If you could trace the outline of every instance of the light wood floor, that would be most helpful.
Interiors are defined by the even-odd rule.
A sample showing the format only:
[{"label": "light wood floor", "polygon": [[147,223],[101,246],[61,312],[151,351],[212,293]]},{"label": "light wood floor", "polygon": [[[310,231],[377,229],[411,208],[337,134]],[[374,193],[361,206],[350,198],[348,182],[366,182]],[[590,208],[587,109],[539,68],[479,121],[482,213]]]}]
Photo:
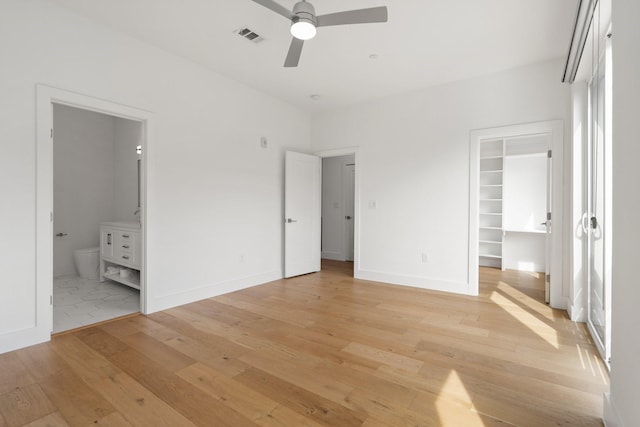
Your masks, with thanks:
[{"label": "light wood floor", "polygon": [[0,356],[0,426],[316,426],[320,425],[341,426],[601,426],[602,394],[609,380],[583,325],[570,322],[564,311],[552,310],[542,302],[542,280],[530,274],[486,269],[481,270],[481,295],[475,298],[354,280],[348,263],[325,262],[321,273],[279,281],[150,315],[133,317],[54,337],[51,342]]}]

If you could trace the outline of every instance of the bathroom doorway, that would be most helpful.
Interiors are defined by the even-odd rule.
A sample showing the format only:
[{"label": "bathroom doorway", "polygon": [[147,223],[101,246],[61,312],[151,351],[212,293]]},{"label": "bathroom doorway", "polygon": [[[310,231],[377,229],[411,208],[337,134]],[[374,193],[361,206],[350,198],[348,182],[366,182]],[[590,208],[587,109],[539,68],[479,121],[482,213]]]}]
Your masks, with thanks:
[{"label": "bathroom doorway", "polygon": [[[135,246],[133,236],[141,235],[139,170],[142,150],[143,126],[140,122],[53,102],[53,213],[53,334],[135,313],[140,312],[140,263],[133,263],[134,253],[140,250],[139,244]],[[129,236],[129,243],[115,241],[115,228],[113,242],[101,242],[101,230],[115,225],[124,227],[123,235]],[[105,251],[116,245],[128,247],[121,264],[113,258],[113,250],[105,265]]]},{"label": "bathroom doorway", "polygon": [[[89,113],[98,113],[120,119],[127,119],[139,135],[139,146],[134,147],[135,181],[131,184],[134,188],[139,185],[139,194],[140,200],[136,235],[128,234],[136,245],[135,253],[138,273],[125,272],[122,281],[136,282],[137,304],[132,311],[146,313],[148,294],[146,284],[146,209],[147,151],[153,115],[149,112],[114,102],[44,85],[38,84],[36,88],[36,156],[37,164],[36,187],[36,286],[34,297],[36,312],[34,323],[17,334],[16,339],[26,346],[49,340],[54,329],[53,324],[54,293],[53,288],[54,264],[54,239],[67,237],[70,233],[61,229],[54,232],[54,184],[54,167],[54,138],[54,108],[61,106],[70,107]],[[93,241],[83,241],[78,255],[95,256],[95,249],[102,239],[93,234]],[[81,163],[83,159],[79,151],[71,150],[68,153],[70,163]],[[103,256],[99,256],[101,267],[115,279],[114,270],[107,271],[108,264]],[[89,195],[84,195],[85,202],[105,198],[94,191]],[[124,246],[117,252],[113,246],[109,245],[119,257],[129,257]],[[122,241],[123,235],[116,236],[114,230],[112,244],[117,242],[132,246]],[[77,193],[71,192],[70,200],[79,198]],[[110,279],[107,274],[103,274],[103,279]],[[84,139],[92,140],[93,134]],[[83,253],[82,249],[89,249],[88,253]],[[61,232],[63,236],[53,236]],[[89,297],[82,301],[92,301]],[[61,223],[66,228],[68,224]]]}]

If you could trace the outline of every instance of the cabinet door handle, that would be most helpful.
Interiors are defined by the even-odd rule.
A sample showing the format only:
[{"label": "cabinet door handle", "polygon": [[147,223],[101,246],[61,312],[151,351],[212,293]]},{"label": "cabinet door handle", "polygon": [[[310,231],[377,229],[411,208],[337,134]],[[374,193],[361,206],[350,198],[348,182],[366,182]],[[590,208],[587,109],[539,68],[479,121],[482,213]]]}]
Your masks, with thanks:
[{"label": "cabinet door handle", "polygon": [[128,261],[129,258],[130,257],[125,255],[121,257],[124,259],[127,259]]},{"label": "cabinet door handle", "polygon": [[128,249],[129,249],[130,246],[128,245],[122,245],[123,248]]},{"label": "cabinet door handle", "polygon": [[123,234],[122,237],[124,238],[128,238],[131,236],[128,234]]},{"label": "cabinet door handle", "polygon": [[112,238],[111,235],[112,237],[111,233],[108,233],[107,236],[107,245],[111,245]]}]

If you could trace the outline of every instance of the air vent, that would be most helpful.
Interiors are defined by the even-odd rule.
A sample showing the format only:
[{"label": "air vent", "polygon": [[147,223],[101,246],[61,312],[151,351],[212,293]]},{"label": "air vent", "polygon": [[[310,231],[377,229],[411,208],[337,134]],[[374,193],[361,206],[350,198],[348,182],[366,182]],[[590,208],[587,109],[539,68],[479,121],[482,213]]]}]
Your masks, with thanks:
[{"label": "air vent", "polygon": [[259,43],[265,39],[250,29],[245,27],[233,31],[237,34],[250,41],[254,43]]}]

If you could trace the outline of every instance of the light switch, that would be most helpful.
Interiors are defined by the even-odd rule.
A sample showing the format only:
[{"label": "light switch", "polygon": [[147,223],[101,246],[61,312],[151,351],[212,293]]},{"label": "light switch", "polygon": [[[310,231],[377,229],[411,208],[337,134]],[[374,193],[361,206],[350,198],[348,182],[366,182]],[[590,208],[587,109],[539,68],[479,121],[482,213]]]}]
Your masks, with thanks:
[{"label": "light switch", "polygon": [[368,204],[370,210],[371,209],[376,209],[377,205],[377,202],[374,200],[370,200]]}]

